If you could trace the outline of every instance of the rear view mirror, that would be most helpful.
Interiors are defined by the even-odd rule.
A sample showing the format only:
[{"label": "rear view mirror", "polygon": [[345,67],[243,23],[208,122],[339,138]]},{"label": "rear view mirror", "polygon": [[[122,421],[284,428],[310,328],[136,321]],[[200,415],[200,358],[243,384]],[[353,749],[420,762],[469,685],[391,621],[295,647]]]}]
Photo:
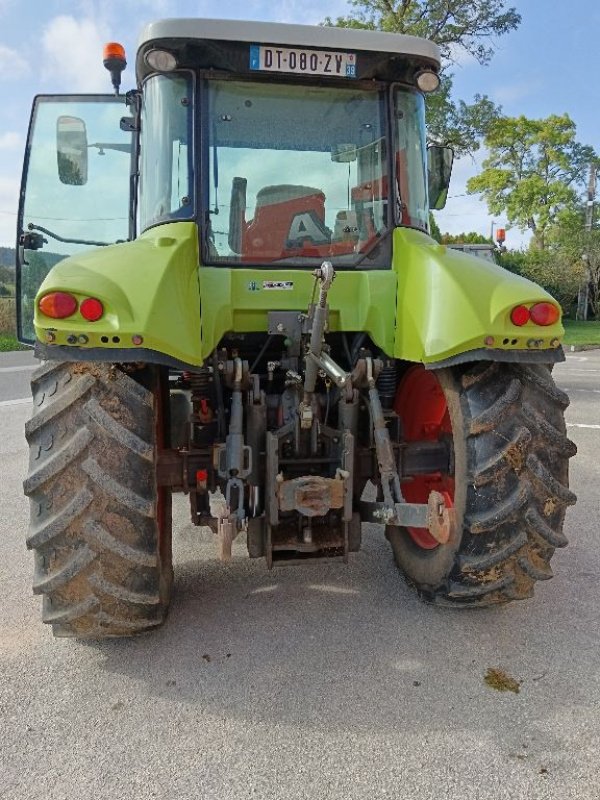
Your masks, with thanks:
[{"label": "rear view mirror", "polygon": [[451,147],[436,145],[429,145],[427,150],[428,162],[428,180],[429,208],[435,210],[439,210],[445,207],[453,164],[454,152]]},{"label": "rear view mirror", "polygon": [[84,120],[70,116],[60,116],[57,120],[57,163],[59,179],[63,184],[79,186],[86,184],[88,179],[88,147],[86,126]]}]

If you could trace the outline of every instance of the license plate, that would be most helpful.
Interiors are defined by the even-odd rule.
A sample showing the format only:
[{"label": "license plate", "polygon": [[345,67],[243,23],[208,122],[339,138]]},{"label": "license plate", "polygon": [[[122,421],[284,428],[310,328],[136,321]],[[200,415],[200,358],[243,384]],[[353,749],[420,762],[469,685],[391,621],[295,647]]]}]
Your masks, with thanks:
[{"label": "license plate", "polygon": [[356,53],[336,52],[317,50],[294,49],[271,46],[250,45],[250,70],[269,71],[299,74],[320,75],[335,77],[356,78]]}]

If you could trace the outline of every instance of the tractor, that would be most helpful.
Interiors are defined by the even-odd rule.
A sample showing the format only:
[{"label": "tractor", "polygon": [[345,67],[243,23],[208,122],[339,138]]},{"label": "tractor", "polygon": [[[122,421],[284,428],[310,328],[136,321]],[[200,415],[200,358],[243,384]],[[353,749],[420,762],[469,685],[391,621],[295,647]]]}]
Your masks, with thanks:
[{"label": "tractor", "polygon": [[56,635],[95,639],[137,634],[159,626],[167,616],[172,580],[172,492],[188,495],[192,524],[212,528],[219,556],[228,561],[237,536],[267,568],[357,557],[363,536],[386,536],[400,572],[426,602],[465,609],[530,597],[536,581],[550,578],[553,550],[565,545],[564,516],[575,497],[568,487],[568,461],[577,448],[567,439],[564,415],[569,400],[551,379],[552,366],[563,359],[561,308],[542,288],[495,265],[438,244],[429,235],[430,210],[445,206],[454,152],[448,145],[427,141],[424,97],[439,85],[440,55],[436,44],[414,37],[362,30],[203,19],[167,19],[144,28],[135,57],[135,89],[120,92],[126,54],[118,42],[107,45],[103,56],[115,92],[104,95],[48,95],[35,97],[25,154],[17,233],[18,328],[20,341],[33,345],[41,364],[32,375],[33,413],[25,428],[31,454],[24,489],[32,508],[27,545],[35,553],[34,592],[43,596],[43,618]]}]

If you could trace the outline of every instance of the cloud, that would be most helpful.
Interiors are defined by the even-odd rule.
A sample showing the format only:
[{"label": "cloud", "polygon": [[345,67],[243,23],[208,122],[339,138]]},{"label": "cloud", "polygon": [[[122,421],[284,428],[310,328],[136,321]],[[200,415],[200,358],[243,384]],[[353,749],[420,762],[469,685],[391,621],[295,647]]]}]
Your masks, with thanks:
[{"label": "cloud", "polygon": [[22,148],[22,139],[20,135],[16,132],[8,131],[0,135],[0,150],[4,150],[18,148]]},{"label": "cloud", "polygon": [[[14,177],[0,177],[0,246],[14,246],[16,234],[16,219],[18,203],[20,184],[19,178],[15,175]],[[4,174],[9,170],[3,170]]]},{"label": "cloud", "polygon": [[301,5],[295,0],[283,0],[277,6],[276,12],[272,21],[295,24],[316,25],[323,21],[326,15],[334,19],[339,16],[348,15],[349,9],[346,0],[332,0],[325,6],[318,0],[306,0]]},{"label": "cloud", "polygon": [[539,80],[533,81],[524,81],[497,87],[494,88],[491,93],[494,101],[502,104],[511,103],[529,97],[534,93],[541,89],[541,84]]},{"label": "cloud", "polygon": [[0,45],[0,80],[8,81],[25,74],[29,71],[29,66],[27,62],[18,51],[1,44]]},{"label": "cloud", "polygon": [[19,194],[20,184],[19,178],[15,176],[13,177],[0,177],[0,202],[8,199],[10,205],[16,206]]},{"label": "cloud", "polygon": [[104,43],[111,38],[107,25],[89,18],[78,20],[71,16],[62,15],[54,18],[47,25],[42,36],[42,47],[44,55],[44,71],[46,79],[65,85],[71,92],[101,92],[110,90],[110,81],[102,62],[102,51]]}]

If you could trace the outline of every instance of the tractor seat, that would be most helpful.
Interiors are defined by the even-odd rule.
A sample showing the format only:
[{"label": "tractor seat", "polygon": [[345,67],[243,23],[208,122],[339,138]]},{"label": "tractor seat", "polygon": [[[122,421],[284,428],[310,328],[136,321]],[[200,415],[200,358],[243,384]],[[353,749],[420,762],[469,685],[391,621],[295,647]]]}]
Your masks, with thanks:
[{"label": "tractor seat", "polygon": [[260,189],[256,196],[256,209],[269,205],[278,204],[316,195],[320,195],[324,198],[324,194],[321,189],[300,185],[282,184],[280,185],[273,185],[264,187]]}]

